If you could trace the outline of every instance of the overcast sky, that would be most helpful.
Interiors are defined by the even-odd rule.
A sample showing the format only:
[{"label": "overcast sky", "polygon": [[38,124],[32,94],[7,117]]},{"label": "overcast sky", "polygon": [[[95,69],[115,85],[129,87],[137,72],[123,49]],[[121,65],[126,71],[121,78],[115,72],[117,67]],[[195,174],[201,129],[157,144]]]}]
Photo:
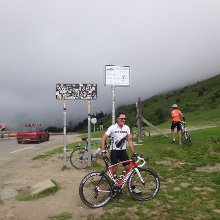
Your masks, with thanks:
[{"label": "overcast sky", "polygon": [[[63,116],[63,102],[55,99],[56,83],[98,83],[98,99],[91,102],[91,112],[103,112],[111,113],[112,100],[111,88],[104,85],[104,68],[106,64],[128,65],[131,69],[131,87],[116,87],[116,106],[135,103],[139,96],[143,100],[161,92],[191,84],[211,77],[220,73],[220,0],[212,0],[112,0],[108,1],[102,0],[0,0],[0,122],[6,123],[9,128],[17,128],[27,122],[41,122],[46,126],[53,125],[62,126]],[[72,120],[75,124],[87,117],[87,101],[67,101],[67,121]]]}]

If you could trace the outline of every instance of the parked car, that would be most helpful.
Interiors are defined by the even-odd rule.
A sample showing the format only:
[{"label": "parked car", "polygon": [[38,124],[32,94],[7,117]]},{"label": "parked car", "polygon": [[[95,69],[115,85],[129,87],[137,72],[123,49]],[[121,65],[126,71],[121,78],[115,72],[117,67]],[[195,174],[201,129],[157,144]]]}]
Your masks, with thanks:
[{"label": "parked car", "polygon": [[26,142],[35,142],[40,143],[44,141],[49,141],[50,135],[48,131],[44,131],[42,128],[41,124],[32,123],[30,124],[26,124],[22,132],[18,132],[17,135],[17,142],[20,144]]}]

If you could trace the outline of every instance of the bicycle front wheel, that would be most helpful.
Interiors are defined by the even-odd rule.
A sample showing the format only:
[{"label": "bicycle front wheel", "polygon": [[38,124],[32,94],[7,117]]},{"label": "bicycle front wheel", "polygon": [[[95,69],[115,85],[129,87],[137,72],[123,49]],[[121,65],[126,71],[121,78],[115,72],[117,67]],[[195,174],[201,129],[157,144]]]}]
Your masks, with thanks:
[{"label": "bicycle front wheel", "polygon": [[107,175],[100,172],[92,172],[85,176],[82,180],[79,187],[79,191],[80,197],[83,203],[88,206],[92,208],[98,208],[104,206],[111,198],[112,193],[111,190],[111,181],[109,177]]},{"label": "bicycle front wheel", "polygon": [[83,169],[87,167],[88,167],[88,157],[89,159],[88,151],[85,149],[76,149],[73,151],[72,152],[70,156],[70,162],[73,167],[77,169]]},{"label": "bicycle front wheel", "polygon": [[[136,199],[140,201],[144,201],[153,199],[157,194],[159,190],[160,186],[160,181],[158,176],[153,170],[146,168],[138,168],[138,169],[140,173],[140,177],[139,175],[134,169],[134,171],[129,178],[128,183],[128,189],[131,195]],[[142,177],[142,181],[141,179]]]}]

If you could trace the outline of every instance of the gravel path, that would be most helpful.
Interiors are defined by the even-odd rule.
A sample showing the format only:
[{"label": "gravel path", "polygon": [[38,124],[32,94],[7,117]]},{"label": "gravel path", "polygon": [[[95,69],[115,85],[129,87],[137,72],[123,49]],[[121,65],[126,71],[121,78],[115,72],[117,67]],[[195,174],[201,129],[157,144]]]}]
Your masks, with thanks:
[{"label": "gravel path", "polygon": [[[16,159],[7,166],[7,169],[0,169],[0,194],[1,198],[0,203],[0,220],[39,220],[50,219],[49,217],[57,216],[63,213],[69,213],[72,215],[72,219],[85,219],[92,214],[102,214],[102,208],[98,209],[93,209],[89,208],[82,203],[79,197],[78,189],[81,179],[89,172],[85,170],[77,170],[72,167],[68,161],[67,164],[67,168],[63,170],[63,162],[62,155],[57,155],[45,160],[35,160],[27,159],[25,162],[21,159]],[[18,192],[26,190],[32,186],[47,179],[54,180],[60,184],[61,189],[53,195],[33,201],[17,201],[15,198]],[[77,143],[80,139],[75,139]]]}]

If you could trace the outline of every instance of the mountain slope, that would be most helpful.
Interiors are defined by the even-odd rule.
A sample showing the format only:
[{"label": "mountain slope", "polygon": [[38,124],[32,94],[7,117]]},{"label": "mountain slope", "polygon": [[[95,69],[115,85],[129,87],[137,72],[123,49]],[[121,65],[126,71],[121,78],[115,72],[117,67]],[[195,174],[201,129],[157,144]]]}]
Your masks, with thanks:
[{"label": "mountain slope", "polygon": [[[142,100],[141,105],[142,113],[143,117],[155,125],[163,124],[167,124],[170,119],[169,113],[171,109],[173,103],[179,104],[178,105],[183,112],[188,122],[195,124],[201,124],[205,123],[218,124],[220,123],[220,73],[219,75],[192,85],[186,86],[177,90],[173,90],[162,94],[157,95],[145,100]],[[136,104],[126,106],[122,106],[116,109],[116,113],[122,111],[126,113],[128,119],[127,123],[131,126],[136,126]],[[105,127],[109,126],[111,123],[111,114],[103,118],[103,120]]]}]

